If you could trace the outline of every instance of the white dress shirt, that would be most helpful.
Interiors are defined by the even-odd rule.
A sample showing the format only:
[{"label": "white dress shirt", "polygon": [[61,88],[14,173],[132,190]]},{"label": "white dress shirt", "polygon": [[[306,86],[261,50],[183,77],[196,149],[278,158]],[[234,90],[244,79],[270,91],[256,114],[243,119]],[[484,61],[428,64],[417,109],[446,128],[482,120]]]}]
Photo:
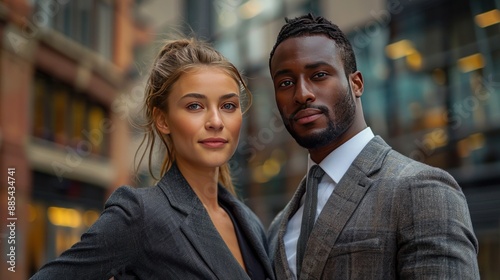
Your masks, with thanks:
[{"label": "white dress shirt", "polygon": [[[374,136],[371,129],[368,127],[363,130],[333,151],[324,159],[319,164],[321,168],[326,172],[318,185],[318,192],[317,207],[315,219],[317,219],[330,196],[333,192],[337,184],[346,172],[354,160],[365,146]],[[299,237],[303,212],[303,199],[302,197],[301,205],[288,222],[286,231],[284,235],[284,244],[289,266],[296,279],[296,256],[297,242]],[[308,159],[308,170],[317,163],[312,161],[309,154]]]}]

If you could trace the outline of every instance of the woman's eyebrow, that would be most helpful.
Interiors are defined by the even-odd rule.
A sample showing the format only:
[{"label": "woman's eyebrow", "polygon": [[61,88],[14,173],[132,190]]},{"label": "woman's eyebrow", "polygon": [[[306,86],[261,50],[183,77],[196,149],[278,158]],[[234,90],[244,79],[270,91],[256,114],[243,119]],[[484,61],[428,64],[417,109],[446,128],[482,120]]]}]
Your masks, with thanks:
[{"label": "woman's eyebrow", "polygon": [[220,97],[219,99],[221,100],[225,100],[235,97],[239,98],[239,95],[235,93],[228,93],[230,94],[226,94]]},{"label": "woman's eyebrow", "polygon": [[181,97],[181,99],[190,98],[202,99],[206,99],[208,98],[204,95],[199,93],[189,93]]}]

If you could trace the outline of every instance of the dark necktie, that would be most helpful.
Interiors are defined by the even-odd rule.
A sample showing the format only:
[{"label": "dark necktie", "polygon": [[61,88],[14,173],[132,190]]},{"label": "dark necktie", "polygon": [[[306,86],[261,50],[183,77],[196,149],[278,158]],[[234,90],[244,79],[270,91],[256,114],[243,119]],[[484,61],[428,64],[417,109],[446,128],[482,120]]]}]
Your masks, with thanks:
[{"label": "dark necktie", "polygon": [[319,165],[314,165],[309,171],[308,175],[306,179],[306,193],[305,198],[303,215],[301,225],[301,229],[297,245],[297,252],[296,256],[297,266],[297,280],[300,276],[301,267],[306,246],[309,236],[313,228],[315,222],[315,218],[317,209],[317,202],[318,184],[322,177],[325,173]]}]

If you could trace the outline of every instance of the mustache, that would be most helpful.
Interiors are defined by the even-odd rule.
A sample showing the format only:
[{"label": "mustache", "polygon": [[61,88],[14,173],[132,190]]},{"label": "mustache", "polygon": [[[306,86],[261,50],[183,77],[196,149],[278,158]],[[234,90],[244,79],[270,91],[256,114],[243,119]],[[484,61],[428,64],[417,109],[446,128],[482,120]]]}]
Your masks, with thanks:
[{"label": "mustache", "polygon": [[297,113],[302,110],[311,108],[312,109],[316,109],[322,112],[323,114],[328,115],[329,115],[329,110],[326,106],[320,105],[315,105],[307,104],[305,105],[300,107],[291,114],[288,118],[289,123],[293,122],[294,119]]}]

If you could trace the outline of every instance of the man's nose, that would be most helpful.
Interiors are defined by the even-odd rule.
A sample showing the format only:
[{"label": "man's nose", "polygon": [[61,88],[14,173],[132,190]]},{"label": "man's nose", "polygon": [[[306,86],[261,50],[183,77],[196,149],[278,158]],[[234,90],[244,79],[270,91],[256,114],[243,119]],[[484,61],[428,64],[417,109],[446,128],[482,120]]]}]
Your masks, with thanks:
[{"label": "man's nose", "polygon": [[315,96],[310,86],[307,82],[303,80],[299,80],[298,82],[297,80],[296,90],[294,96],[294,101],[299,104],[306,104],[314,101],[315,100]]}]

